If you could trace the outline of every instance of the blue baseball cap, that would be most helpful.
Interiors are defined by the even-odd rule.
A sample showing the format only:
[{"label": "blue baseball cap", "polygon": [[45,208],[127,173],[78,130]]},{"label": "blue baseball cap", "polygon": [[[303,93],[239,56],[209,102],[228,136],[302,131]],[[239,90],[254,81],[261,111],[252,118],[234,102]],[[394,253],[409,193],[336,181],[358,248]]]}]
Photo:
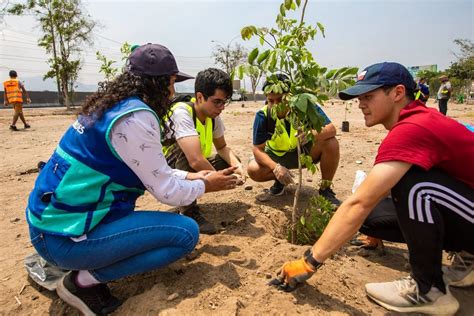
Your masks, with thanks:
[{"label": "blue baseball cap", "polygon": [[405,89],[414,90],[416,85],[412,76],[408,70],[401,64],[393,62],[382,62],[384,63],[379,63],[366,67],[357,77],[357,81],[354,86],[348,88],[340,92],[339,93],[339,98],[343,100],[349,100],[384,86],[395,86],[401,84],[407,88]]}]

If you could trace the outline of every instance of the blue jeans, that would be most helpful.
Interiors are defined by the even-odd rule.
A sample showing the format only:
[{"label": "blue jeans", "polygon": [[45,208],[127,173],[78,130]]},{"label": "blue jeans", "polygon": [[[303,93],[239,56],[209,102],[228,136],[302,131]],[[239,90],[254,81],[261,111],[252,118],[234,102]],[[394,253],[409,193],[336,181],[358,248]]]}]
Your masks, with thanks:
[{"label": "blue jeans", "polygon": [[30,236],[32,244],[40,255],[47,261],[63,269],[72,270],[88,270],[99,282],[106,282],[139,273],[150,271],[167,265],[181,258],[193,250],[198,241],[199,235],[199,228],[195,221],[189,218],[178,214],[154,211],[136,211],[129,215],[110,223],[100,224],[87,234],[87,239],[76,243],[68,237],[54,235],[43,233],[30,226]]}]

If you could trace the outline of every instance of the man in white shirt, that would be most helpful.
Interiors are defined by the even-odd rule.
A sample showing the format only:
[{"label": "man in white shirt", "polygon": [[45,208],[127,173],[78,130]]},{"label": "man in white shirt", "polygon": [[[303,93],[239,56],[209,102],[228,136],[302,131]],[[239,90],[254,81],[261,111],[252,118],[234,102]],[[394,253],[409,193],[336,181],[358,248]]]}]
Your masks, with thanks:
[{"label": "man in white shirt", "polygon": [[[232,82],[228,74],[221,70],[213,68],[209,68],[198,73],[195,82],[195,102],[178,102],[172,108],[172,113],[168,122],[175,131],[174,138],[165,140],[165,147],[164,151],[169,165],[173,168],[189,171],[214,170],[221,170],[231,166],[237,166],[235,173],[240,176],[243,184],[244,176],[244,171],[239,159],[227,145],[224,136],[225,127],[220,116],[221,113],[229,103],[233,91]],[[199,224],[201,234],[214,234],[218,232],[218,228],[203,217],[195,200],[193,203],[182,208],[181,213],[192,218]],[[217,151],[217,155],[212,156],[212,146]]]},{"label": "man in white shirt", "polygon": [[438,91],[437,97],[438,99],[439,110],[442,114],[446,115],[447,113],[447,105],[452,92],[452,86],[450,82],[449,83],[449,78],[445,75],[443,75],[439,77],[439,79],[441,81],[441,85]]}]

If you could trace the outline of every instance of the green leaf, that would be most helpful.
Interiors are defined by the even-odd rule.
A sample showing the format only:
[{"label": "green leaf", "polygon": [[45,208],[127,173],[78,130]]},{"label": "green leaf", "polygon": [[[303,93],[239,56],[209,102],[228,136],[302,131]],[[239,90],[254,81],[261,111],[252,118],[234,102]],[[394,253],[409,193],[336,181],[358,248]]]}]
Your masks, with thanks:
[{"label": "green leaf", "polygon": [[257,30],[255,26],[247,26],[241,29],[241,36],[243,40],[249,40],[255,33],[256,35]]},{"label": "green leaf", "polygon": [[324,26],[319,22],[317,22],[317,25],[321,32],[323,36],[324,37],[325,37]]},{"label": "green leaf", "polygon": [[286,15],[285,8],[284,4],[281,4],[280,7],[280,15],[283,17]]},{"label": "green leaf", "polygon": [[259,55],[257,59],[257,63],[260,65],[261,63],[267,59],[270,53],[270,50],[269,49],[265,51]]},{"label": "green leaf", "polygon": [[285,8],[288,10],[292,9],[291,8],[292,2],[294,1],[290,0],[285,0],[284,3]]},{"label": "green leaf", "polygon": [[304,94],[300,94],[298,97],[298,98],[295,103],[295,105],[301,112],[306,113],[307,109],[307,105],[308,101],[306,96]]},{"label": "green leaf", "polygon": [[242,80],[244,75],[244,65],[240,65],[235,68],[233,73],[235,73],[236,74],[238,78]]},{"label": "green leaf", "polygon": [[318,103],[322,103],[329,100],[329,97],[327,95],[323,94],[319,94],[317,98],[318,99]]},{"label": "green leaf", "polygon": [[344,74],[342,75],[345,76],[353,76],[357,75],[359,68],[357,67],[348,67],[348,68]]},{"label": "green leaf", "polygon": [[264,37],[262,36],[261,35],[259,41],[261,45],[264,45]]},{"label": "green leaf", "polygon": [[301,3],[301,0],[296,0],[296,5],[299,7]]},{"label": "green leaf", "polygon": [[254,61],[258,55],[259,51],[258,48],[255,48],[249,53],[248,58],[248,63],[252,65]]},{"label": "green leaf", "polygon": [[333,79],[335,74],[336,74],[337,70],[338,69],[333,69],[329,71],[326,75],[326,79]]},{"label": "green leaf", "polygon": [[277,56],[274,50],[273,52],[271,52],[269,59],[269,70],[273,72],[275,69],[277,61]]},{"label": "green leaf", "polygon": [[314,107],[310,106],[307,111],[308,117],[311,123],[311,127],[319,132],[320,132],[321,128],[322,128],[322,124],[320,116],[321,115],[317,113]]}]

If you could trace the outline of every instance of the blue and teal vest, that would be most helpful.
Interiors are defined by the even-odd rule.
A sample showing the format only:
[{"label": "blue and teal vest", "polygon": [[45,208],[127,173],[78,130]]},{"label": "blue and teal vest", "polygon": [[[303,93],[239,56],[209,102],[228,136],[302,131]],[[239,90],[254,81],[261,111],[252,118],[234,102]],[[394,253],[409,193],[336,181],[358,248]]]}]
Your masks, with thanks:
[{"label": "blue and teal vest", "polygon": [[30,225],[43,232],[58,235],[75,237],[80,236],[88,232],[101,222],[112,222],[133,212],[137,198],[143,194],[145,189],[139,178],[133,172],[121,159],[115,151],[111,144],[109,135],[115,122],[123,116],[136,111],[145,110],[149,111],[156,115],[146,104],[136,97],[132,97],[118,103],[103,114],[101,118],[92,123],[90,117],[80,116],[65,133],[55,151],[38,176],[33,190],[30,194],[26,211],[27,220]]}]

